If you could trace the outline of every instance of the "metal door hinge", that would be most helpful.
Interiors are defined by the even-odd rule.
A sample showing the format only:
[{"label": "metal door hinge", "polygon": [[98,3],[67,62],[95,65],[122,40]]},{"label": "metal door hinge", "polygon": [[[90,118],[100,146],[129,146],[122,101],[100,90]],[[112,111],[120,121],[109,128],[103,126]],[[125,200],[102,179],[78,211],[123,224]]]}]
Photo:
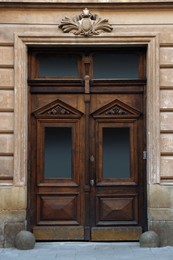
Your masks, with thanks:
[{"label": "metal door hinge", "polygon": [[143,159],[146,160],[147,160],[147,151],[143,151]]}]

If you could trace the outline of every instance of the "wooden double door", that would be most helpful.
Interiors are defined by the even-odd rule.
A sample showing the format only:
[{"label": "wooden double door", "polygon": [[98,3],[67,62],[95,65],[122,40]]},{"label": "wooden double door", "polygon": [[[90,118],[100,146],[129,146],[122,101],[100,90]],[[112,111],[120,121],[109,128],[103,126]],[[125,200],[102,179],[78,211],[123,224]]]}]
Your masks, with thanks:
[{"label": "wooden double door", "polygon": [[83,93],[55,93],[31,93],[29,103],[29,167],[29,202],[28,219],[29,227],[35,235],[37,240],[67,240],[106,241],[137,240],[145,227],[145,162],[143,157],[145,148],[145,108],[143,91],[136,90],[129,93],[94,93],[87,91]]}]

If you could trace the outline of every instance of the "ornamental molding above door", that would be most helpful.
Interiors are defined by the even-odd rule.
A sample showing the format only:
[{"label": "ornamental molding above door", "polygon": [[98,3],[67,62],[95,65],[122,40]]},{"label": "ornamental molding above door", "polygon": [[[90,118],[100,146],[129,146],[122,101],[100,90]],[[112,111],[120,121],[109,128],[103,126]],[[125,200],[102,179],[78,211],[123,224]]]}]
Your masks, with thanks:
[{"label": "ornamental molding above door", "polygon": [[76,35],[80,35],[86,37],[97,35],[98,35],[103,32],[110,32],[114,29],[113,28],[109,23],[107,19],[103,19],[99,17],[95,14],[90,12],[86,7],[82,12],[81,14],[77,15],[70,19],[71,18],[66,17],[63,19],[62,20],[60,26],[59,24],[59,28],[65,33],[67,33],[71,32]]},{"label": "ornamental molding above door", "polygon": [[84,114],[81,112],[74,108],[69,105],[58,99],[38,109],[33,113],[36,118],[79,118]]},{"label": "ornamental molding above door", "polygon": [[115,99],[115,100],[108,104],[100,108],[93,113],[92,114],[93,117],[96,118],[132,118],[137,118],[140,116],[141,112],[131,107],[117,99]]}]

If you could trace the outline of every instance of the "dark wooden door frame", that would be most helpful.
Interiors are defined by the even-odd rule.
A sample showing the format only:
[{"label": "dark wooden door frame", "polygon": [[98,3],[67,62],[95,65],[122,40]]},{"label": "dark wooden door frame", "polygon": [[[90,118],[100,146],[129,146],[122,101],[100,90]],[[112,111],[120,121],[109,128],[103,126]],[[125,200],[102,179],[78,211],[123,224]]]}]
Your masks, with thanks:
[{"label": "dark wooden door frame", "polygon": [[[102,82],[98,81],[88,81],[88,78],[85,78],[85,83],[83,88],[80,80],[74,81],[73,79],[71,82],[71,86],[69,85],[69,81],[62,80],[55,81],[57,80],[49,80],[45,79],[44,82],[42,80],[38,80],[30,79],[29,83],[30,87],[30,91],[31,95],[45,93],[49,94],[52,93],[52,88],[58,94],[63,85],[63,84],[67,84],[68,91],[72,93],[70,94],[74,96],[77,88],[75,86],[79,85],[81,89],[80,91],[85,92],[84,97],[86,119],[85,126],[85,146],[87,147],[85,153],[85,172],[89,174],[85,174],[85,184],[84,188],[85,192],[85,200],[89,202],[90,192],[91,187],[91,195],[93,191],[91,180],[93,180],[94,173],[95,169],[95,160],[92,156],[91,147],[89,147],[90,140],[95,137],[90,134],[89,127],[91,122],[89,118],[91,117],[96,119],[97,123],[101,119],[96,113],[91,115],[90,107],[90,103],[92,94],[101,92],[103,94],[111,93],[116,95],[116,93],[128,94],[133,93],[145,93],[145,80],[132,81],[126,82],[128,81],[109,81],[109,87],[105,88],[106,81],[102,80]],[[87,204],[85,207],[86,212],[85,215],[85,240],[90,240],[90,215],[92,215],[92,211],[89,210]],[[140,192],[141,192],[143,198],[143,202],[146,206],[146,195],[144,189],[146,185],[141,185],[144,180],[146,184],[145,175],[143,173],[143,179],[140,184],[142,188]],[[29,210],[30,220],[33,220],[34,213],[31,208],[31,210]],[[53,84],[53,88],[44,87],[49,84]],[[146,211],[143,211],[144,221],[146,220]],[[144,121],[145,125],[145,109],[144,107],[143,115]],[[145,134],[144,136],[143,146],[145,149]],[[145,161],[143,161],[143,168],[145,171]],[[143,227],[145,228],[147,224],[143,223]],[[30,107],[31,100],[29,100],[29,109]],[[90,88],[90,91],[88,91],[88,83]],[[143,103],[145,105],[145,99]],[[34,192],[31,196],[34,196]],[[144,98],[146,96],[143,94]],[[33,158],[30,159],[33,161]],[[33,125],[35,124],[33,121]]]}]

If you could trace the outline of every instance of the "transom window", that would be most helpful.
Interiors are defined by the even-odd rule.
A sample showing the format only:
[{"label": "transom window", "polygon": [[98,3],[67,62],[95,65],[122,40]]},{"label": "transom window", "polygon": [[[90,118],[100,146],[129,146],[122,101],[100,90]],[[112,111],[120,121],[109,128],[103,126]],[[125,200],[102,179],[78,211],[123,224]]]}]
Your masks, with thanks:
[{"label": "transom window", "polygon": [[33,69],[32,72],[31,79],[43,79],[47,78],[52,79],[84,79],[86,75],[89,75],[90,79],[101,79],[124,80],[134,80],[145,79],[144,64],[145,51],[132,48],[131,49],[119,48],[106,49],[96,48],[78,48],[76,51],[75,49],[68,51],[68,48],[59,50],[60,49],[46,50],[30,50],[31,54],[32,52],[31,66],[36,65],[36,69],[33,73]]}]

